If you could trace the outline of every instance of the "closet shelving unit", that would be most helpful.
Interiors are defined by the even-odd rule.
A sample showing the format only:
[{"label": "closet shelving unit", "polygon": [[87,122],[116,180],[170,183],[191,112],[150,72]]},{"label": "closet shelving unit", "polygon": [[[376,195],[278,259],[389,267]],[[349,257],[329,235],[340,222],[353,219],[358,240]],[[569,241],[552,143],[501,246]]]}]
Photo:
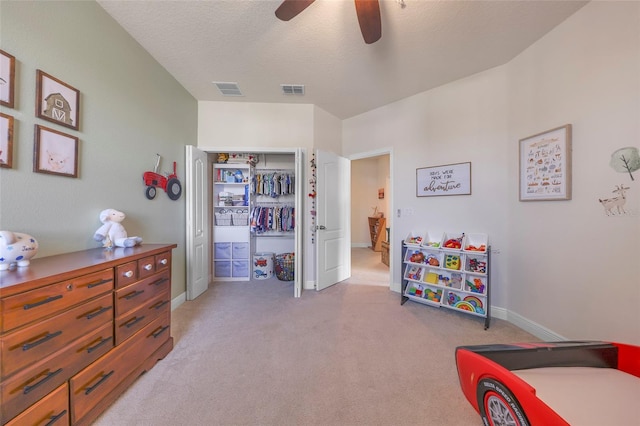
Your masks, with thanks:
[{"label": "closet shelving unit", "polygon": [[249,218],[250,208],[252,202],[250,187],[254,169],[250,164],[221,163],[213,163],[213,205],[214,220],[213,235],[214,239],[213,248],[213,280],[245,281],[250,279],[251,267],[250,255],[252,251],[250,236]]},{"label": "closet shelving unit", "polygon": [[[402,281],[401,304],[409,300],[430,306],[447,308],[466,314],[484,318],[484,328],[488,330],[490,323],[490,279],[491,249],[488,243],[488,237],[484,234],[444,233],[427,233],[423,235],[410,234],[402,243]],[[447,244],[456,240],[459,244]]]}]

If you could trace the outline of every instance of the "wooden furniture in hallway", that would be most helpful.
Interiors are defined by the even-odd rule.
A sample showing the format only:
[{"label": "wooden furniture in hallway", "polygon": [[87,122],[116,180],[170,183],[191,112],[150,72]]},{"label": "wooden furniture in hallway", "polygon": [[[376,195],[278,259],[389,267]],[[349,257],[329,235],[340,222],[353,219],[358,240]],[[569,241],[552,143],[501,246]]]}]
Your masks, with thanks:
[{"label": "wooden furniture in hallway", "polygon": [[386,221],[384,217],[368,217],[369,228],[371,241],[371,249],[377,252],[381,251],[381,244],[384,239],[385,229],[385,225]]}]

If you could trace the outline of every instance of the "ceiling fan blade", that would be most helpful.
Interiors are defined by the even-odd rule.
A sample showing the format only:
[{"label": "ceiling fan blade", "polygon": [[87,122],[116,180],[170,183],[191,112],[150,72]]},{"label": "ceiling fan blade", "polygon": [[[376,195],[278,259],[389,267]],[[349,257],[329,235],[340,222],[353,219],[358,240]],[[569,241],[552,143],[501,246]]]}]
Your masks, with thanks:
[{"label": "ceiling fan blade", "polygon": [[313,0],[284,0],[275,12],[276,17],[284,21],[288,21],[296,16],[304,10],[315,1]]},{"label": "ceiling fan blade", "polygon": [[381,18],[379,4],[378,0],[355,0],[356,11],[360,27],[365,43],[370,44],[375,42],[381,38]]}]

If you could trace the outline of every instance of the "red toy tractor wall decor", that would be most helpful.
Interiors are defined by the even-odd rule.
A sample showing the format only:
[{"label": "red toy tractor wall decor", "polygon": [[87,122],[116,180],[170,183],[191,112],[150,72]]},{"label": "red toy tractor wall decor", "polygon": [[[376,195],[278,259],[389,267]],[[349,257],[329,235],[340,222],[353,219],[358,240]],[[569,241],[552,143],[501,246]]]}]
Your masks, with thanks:
[{"label": "red toy tractor wall decor", "polygon": [[159,187],[163,189],[171,200],[176,200],[180,198],[182,191],[181,184],[177,177],[176,170],[176,162],[173,162],[173,174],[165,173],[165,176],[157,172],[160,164],[161,156],[157,153],[157,161],[153,172],[148,171],[143,174],[143,181],[146,187],[145,194],[147,199],[152,200],[156,197],[156,188]]}]

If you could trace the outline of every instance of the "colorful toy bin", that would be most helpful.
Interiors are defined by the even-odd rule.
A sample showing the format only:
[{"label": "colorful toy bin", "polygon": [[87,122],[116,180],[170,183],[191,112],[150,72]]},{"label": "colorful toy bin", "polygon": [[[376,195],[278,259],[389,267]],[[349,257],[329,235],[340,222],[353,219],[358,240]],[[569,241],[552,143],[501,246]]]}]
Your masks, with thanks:
[{"label": "colorful toy bin", "polygon": [[277,278],[282,281],[294,281],[294,267],[295,253],[283,253],[276,255],[275,260],[275,270]]},{"label": "colorful toy bin", "polygon": [[269,279],[273,277],[274,273],[274,253],[269,253],[264,252],[260,253],[255,253],[253,256],[253,278],[260,280]]}]

